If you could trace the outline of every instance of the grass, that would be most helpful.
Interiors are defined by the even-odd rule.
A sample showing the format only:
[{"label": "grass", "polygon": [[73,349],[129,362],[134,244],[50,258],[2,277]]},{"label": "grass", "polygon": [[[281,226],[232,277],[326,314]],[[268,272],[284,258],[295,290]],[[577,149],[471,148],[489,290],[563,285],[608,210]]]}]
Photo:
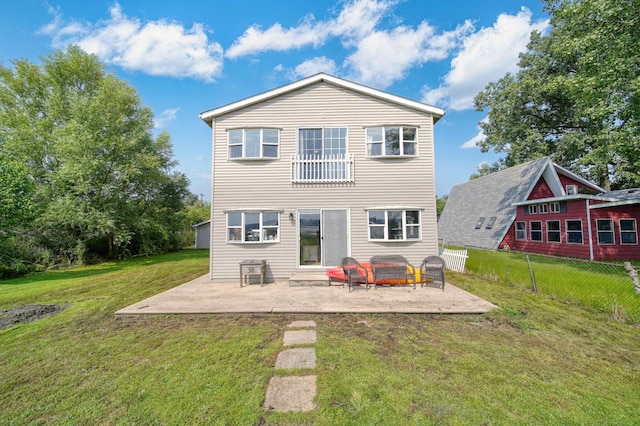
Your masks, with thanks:
[{"label": "grass", "polygon": [[[596,311],[609,314],[621,320],[636,324],[640,323],[640,296],[635,294],[635,289],[632,281],[622,265],[587,262],[574,259],[566,259],[529,255],[537,286],[537,291],[564,302],[579,304]],[[528,265],[524,254],[470,249],[467,264],[467,272],[493,279],[497,279],[523,289],[532,289],[533,287]]]},{"label": "grass", "polygon": [[[70,304],[66,310],[50,318],[0,331],[0,424],[16,425],[31,424],[372,424],[602,424],[631,425],[640,423],[640,328],[590,309],[526,291],[500,280],[450,273],[447,280],[502,307],[486,315],[403,315],[399,314],[150,316],[138,319],[114,319],[114,311],[207,272],[207,252],[186,251],[175,254],[55,272],[0,283],[0,309],[28,303]],[[273,368],[287,323],[308,318],[317,321],[317,357],[318,409],[309,413],[271,413],[261,409],[269,378],[284,373]]]}]

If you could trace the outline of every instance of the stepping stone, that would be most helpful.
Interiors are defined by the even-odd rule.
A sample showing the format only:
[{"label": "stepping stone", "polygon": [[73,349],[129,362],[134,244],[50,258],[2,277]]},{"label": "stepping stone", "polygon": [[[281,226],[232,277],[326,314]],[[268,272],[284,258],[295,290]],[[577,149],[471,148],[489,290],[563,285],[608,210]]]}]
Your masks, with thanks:
[{"label": "stepping stone", "polygon": [[296,348],[285,350],[279,353],[275,365],[275,369],[307,369],[316,367],[316,354],[314,348]]},{"label": "stepping stone", "polygon": [[289,328],[298,328],[315,327],[316,325],[315,321],[311,320],[307,321],[295,321],[286,326]]},{"label": "stepping stone", "polygon": [[315,407],[313,400],[316,394],[316,375],[312,376],[273,377],[272,376],[267,390],[264,405],[265,409],[282,412],[287,412],[291,411],[302,412],[312,411]]},{"label": "stepping stone", "polygon": [[303,344],[311,344],[316,343],[317,339],[315,330],[296,330],[292,331],[285,331],[284,336],[284,346],[287,346]]}]

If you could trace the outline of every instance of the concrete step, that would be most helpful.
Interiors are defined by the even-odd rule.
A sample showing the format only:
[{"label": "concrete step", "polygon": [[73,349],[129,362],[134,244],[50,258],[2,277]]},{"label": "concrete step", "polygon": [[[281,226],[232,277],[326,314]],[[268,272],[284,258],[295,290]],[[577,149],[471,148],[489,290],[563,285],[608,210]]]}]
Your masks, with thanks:
[{"label": "concrete step", "polygon": [[329,281],[327,276],[325,272],[294,272],[289,280],[289,287],[304,286],[329,286]]}]

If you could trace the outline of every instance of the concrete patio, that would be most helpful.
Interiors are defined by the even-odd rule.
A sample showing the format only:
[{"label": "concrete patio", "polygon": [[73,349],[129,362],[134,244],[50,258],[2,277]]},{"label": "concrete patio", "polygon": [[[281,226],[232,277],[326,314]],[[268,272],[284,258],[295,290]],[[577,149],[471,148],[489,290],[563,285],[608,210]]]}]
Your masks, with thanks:
[{"label": "concrete patio", "polygon": [[124,308],[116,312],[117,316],[156,314],[200,314],[223,313],[425,313],[467,313],[472,314],[485,313],[497,307],[474,295],[447,283],[444,290],[430,287],[387,286],[374,289],[356,289],[350,293],[346,286],[291,286],[285,281],[263,285],[253,284],[240,287],[239,283],[210,283],[209,274]]}]

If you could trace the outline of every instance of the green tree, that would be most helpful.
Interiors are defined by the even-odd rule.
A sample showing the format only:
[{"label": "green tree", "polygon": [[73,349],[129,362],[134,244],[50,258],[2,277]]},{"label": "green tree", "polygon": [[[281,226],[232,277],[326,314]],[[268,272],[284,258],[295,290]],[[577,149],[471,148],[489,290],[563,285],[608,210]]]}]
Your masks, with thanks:
[{"label": "green tree", "polygon": [[32,200],[39,214],[34,218],[31,231],[36,234],[41,243],[52,250],[55,256],[67,262],[83,261],[86,256],[119,256],[144,252],[166,251],[179,246],[176,226],[187,191],[188,179],[176,171],[169,134],[153,135],[153,111],[143,105],[135,89],[108,72],[95,55],[88,54],[77,47],[71,47],[66,51],[56,51],[42,59],[41,66],[25,60],[13,61],[13,67],[0,67],[0,156],[25,165],[28,176],[34,187]]},{"label": "green tree", "polygon": [[640,56],[637,52],[640,41],[640,0],[546,0],[545,10],[550,14],[550,30],[547,34],[533,33],[527,51],[521,55],[518,74],[508,74],[496,82],[490,83],[475,99],[476,110],[488,110],[488,120],[479,123],[487,138],[479,144],[483,152],[493,151],[506,153],[504,160],[497,168],[507,167],[544,156],[550,156],[560,164],[606,188],[613,187],[640,186]]},{"label": "green tree", "polygon": [[436,208],[438,217],[441,215],[448,199],[448,195],[446,193],[444,196],[440,197],[436,196]]}]

